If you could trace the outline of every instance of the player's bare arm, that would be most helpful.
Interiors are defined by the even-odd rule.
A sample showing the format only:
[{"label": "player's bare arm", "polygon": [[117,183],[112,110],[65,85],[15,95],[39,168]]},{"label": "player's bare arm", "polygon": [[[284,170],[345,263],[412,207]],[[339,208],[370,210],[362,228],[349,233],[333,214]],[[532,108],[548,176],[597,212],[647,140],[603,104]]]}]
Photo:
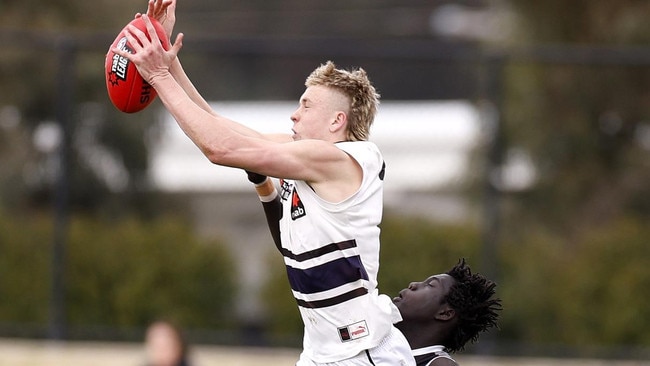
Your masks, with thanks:
[{"label": "player's bare arm", "polygon": [[293,141],[289,142],[289,135],[254,136],[246,130],[240,130],[241,125],[224,117],[204,111],[191,101],[182,90],[174,78],[169,76],[159,78],[154,85],[159,92],[160,98],[183,130],[211,162],[219,165],[240,168],[268,176],[307,181],[321,198],[333,202],[339,202],[350,196],[359,188],[362,178],[362,170],[356,161],[331,142],[313,139]]},{"label": "player's bare arm", "polygon": [[[127,35],[134,46],[134,54],[116,50],[136,64],[140,73],[157,90],[161,100],[186,134],[213,163],[221,165],[246,169],[270,176],[304,180],[311,184],[318,194],[327,200],[338,201],[348,197],[357,190],[361,180],[361,170],[353,159],[329,142],[314,140],[279,143],[291,141],[289,135],[272,135],[274,141],[268,141],[269,137],[219,115],[206,111],[193,101],[170,72],[170,66],[182,46],[183,35],[179,34],[169,51],[164,50],[158,41],[148,17],[142,16],[151,35],[151,42],[144,33],[132,27]],[[328,183],[328,188],[323,188],[323,183]]]},{"label": "player's bare arm", "polygon": [[304,181],[308,183],[320,197],[330,202],[340,202],[351,196],[359,189],[363,176],[362,170],[358,163],[349,155],[330,142],[321,140],[312,139],[280,144],[272,144],[267,141],[260,141],[260,150],[252,150],[246,151],[240,156],[242,160],[239,164],[253,164],[248,170],[271,176]]},{"label": "player's bare arm", "polygon": [[[137,66],[138,71],[146,81],[160,91],[159,95],[163,103],[177,120],[184,131],[201,150],[206,152],[207,144],[214,139],[206,130],[219,130],[219,126],[198,126],[204,123],[212,123],[206,119],[206,115],[210,115],[220,122],[220,126],[227,129],[242,135],[263,139],[269,138],[275,141],[291,141],[290,135],[264,135],[243,125],[217,115],[199,95],[201,102],[197,103],[176,78],[172,74],[173,65],[177,60],[177,56],[182,46],[183,33],[178,34],[174,43],[168,51],[163,49],[148,16],[142,15],[143,19],[151,36],[151,40],[148,39],[146,34],[135,27],[129,26],[125,35],[134,48],[134,53],[130,53],[117,49],[112,50],[116,53],[131,60]],[[177,110],[182,107],[182,111]],[[192,85],[191,89],[195,90]]]},{"label": "player's bare arm", "polygon": [[[149,0],[146,15],[159,21],[165,30],[167,37],[171,40],[172,34],[176,19],[175,13],[176,7],[176,0]],[[208,102],[202,97],[186,74],[182,66],[178,57],[176,57],[170,66],[170,72],[188,95],[198,106],[210,113],[214,113]],[[135,17],[139,17],[143,14],[137,13]]]}]

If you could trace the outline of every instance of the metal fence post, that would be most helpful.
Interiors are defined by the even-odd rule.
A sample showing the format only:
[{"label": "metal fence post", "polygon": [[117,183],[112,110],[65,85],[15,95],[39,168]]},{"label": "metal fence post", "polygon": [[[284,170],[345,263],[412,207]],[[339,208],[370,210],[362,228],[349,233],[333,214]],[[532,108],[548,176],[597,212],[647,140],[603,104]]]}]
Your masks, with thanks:
[{"label": "metal fence post", "polygon": [[54,228],[52,252],[50,316],[49,337],[55,340],[61,340],[67,337],[65,286],[66,249],[69,221],[69,162],[71,139],[71,125],[75,75],[76,47],[73,40],[63,36],[57,44],[57,50],[58,72],[56,78],[56,84],[58,88],[55,99],[56,119],[62,130],[62,139],[58,152],[59,167],[54,190]]}]

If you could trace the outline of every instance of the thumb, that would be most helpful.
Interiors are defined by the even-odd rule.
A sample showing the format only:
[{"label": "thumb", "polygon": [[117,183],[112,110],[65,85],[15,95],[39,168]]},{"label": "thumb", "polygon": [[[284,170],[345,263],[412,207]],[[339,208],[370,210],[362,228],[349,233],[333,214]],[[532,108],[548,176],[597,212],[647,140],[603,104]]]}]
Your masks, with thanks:
[{"label": "thumb", "polygon": [[176,38],[172,46],[169,51],[171,53],[176,57],[183,45],[182,42],[184,37],[184,33],[179,33]]}]

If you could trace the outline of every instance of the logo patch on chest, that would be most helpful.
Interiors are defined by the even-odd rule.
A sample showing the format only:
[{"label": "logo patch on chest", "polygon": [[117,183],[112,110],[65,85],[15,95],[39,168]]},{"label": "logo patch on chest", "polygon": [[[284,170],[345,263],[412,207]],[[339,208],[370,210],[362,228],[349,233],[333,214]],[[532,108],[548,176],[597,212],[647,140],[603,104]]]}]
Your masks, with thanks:
[{"label": "logo patch on chest", "polygon": [[299,218],[300,218],[306,215],[305,209],[303,204],[294,187],[292,194],[291,201],[291,217],[294,221]]},{"label": "logo patch on chest", "polygon": [[353,340],[367,336],[369,333],[367,325],[365,321],[361,321],[344,327],[338,328],[341,341],[345,342]]},{"label": "logo patch on chest", "polygon": [[291,189],[292,187],[288,182],[283,179],[280,179],[280,186],[281,190],[280,195],[282,201],[286,201],[291,193]]}]

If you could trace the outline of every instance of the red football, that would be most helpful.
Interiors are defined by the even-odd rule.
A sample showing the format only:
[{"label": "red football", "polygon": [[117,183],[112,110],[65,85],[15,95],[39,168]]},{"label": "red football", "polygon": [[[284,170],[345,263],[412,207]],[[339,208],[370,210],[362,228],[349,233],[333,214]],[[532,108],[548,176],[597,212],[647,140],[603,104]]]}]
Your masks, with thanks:
[{"label": "red football", "polygon": [[[119,34],[110,47],[105,60],[105,70],[106,84],[110,100],[116,108],[123,112],[130,113],[138,112],[146,107],[154,100],[157,95],[155,89],[144,80],[138,72],[135,65],[129,60],[114,53],[112,49],[116,47],[132,54],[133,50],[125,35],[126,26]],[[169,49],[169,41],[162,26],[157,20],[150,18],[151,21],[162,44],[165,49]],[[145,23],[140,16],[129,23],[135,26],[139,29],[147,33]]]}]

